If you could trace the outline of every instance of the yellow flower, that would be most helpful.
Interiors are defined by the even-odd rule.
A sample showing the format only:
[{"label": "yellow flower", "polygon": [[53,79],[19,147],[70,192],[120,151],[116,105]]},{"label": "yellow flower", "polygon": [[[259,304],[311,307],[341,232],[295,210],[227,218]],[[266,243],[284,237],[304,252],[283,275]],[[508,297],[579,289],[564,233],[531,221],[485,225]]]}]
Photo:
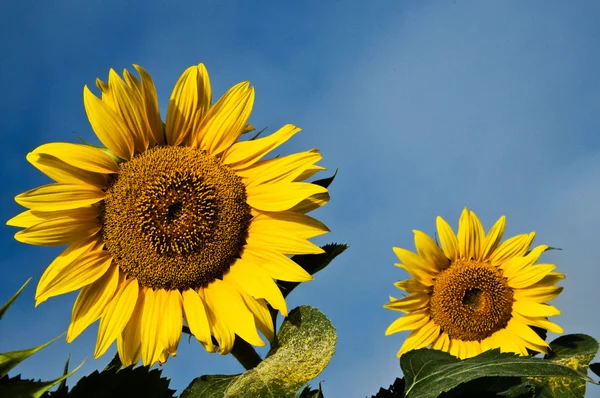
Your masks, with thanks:
[{"label": "yellow flower", "polygon": [[72,143],[48,143],[27,154],[27,160],[56,182],[18,195],[15,201],[29,209],[6,222],[10,225],[25,228],[14,235],[18,241],[38,245],[69,245],[45,270],[36,290],[36,306],[50,297],[81,289],[73,308],[67,339],[69,343],[91,324],[100,318],[95,357],[101,356],[116,338],[118,352],[124,365],[136,364],[141,358],[145,366],[164,361],[176,354],[184,319],[193,334],[209,352],[229,353],[236,335],[254,345],[265,345],[257,330],[271,341],[274,331],[267,303],[287,316],[286,302],[273,279],[302,282],[313,279],[287,255],[321,253],[322,250],[307,239],[328,232],[327,226],[305,214],[325,204],[329,198],[327,189],[304,181],[323,168],[315,164],[322,158],[317,149],[266,160],[260,159],[301,130],[290,124],[263,138],[238,141],[242,134],[253,129],[248,123],[254,100],[254,90],[247,81],[237,84],[212,105],[210,80],[203,64],[188,68],[177,81],[169,102],[165,125],[161,121],[154,84],[148,73],[135,64],[140,80],[125,70],[123,79],[112,69],[107,84],[97,79],[101,100],[84,87],[84,104],[91,126],[107,149]]},{"label": "yellow flower", "polygon": [[550,247],[543,245],[530,249],[535,233],[519,235],[500,243],[505,227],[505,216],[501,217],[487,234],[474,213],[465,208],[459,221],[458,236],[440,216],[436,221],[441,247],[422,231],[414,231],[417,253],[399,248],[393,248],[402,264],[395,264],[409,273],[413,278],[398,282],[394,285],[409,295],[399,299],[392,299],[385,307],[405,314],[392,323],[386,331],[386,335],[402,331],[413,330],[397,353],[398,357],[408,351],[430,346],[435,349],[444,351],[462,359],[474,356],[489,349],[498,348],[503,352],[512,352],[527,356],[527,349],[547,353],[548,344],[533,331],[530,326],[542,328],[555,333],[562,333],[563,329],[545,317],[560,315],[560,311],[546,302],[553,299],[562,291],[562,287],[553,286],[565,276],[553,271],[556,267],[552,264],[534,264],[542,253]]}]

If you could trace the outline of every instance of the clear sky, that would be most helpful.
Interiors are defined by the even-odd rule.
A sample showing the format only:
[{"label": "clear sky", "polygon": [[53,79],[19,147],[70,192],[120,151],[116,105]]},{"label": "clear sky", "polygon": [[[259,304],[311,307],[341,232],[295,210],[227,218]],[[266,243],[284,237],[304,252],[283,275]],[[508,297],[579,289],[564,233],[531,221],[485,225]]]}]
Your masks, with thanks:
[{"label": "clear sky", "polygon": [[[597,311],[600,258],[597,233],[600,222],[600,3],[592,1],[565,2],[527,1],[350,1],[256,2],[153,0],[142,2],[25,0],[0,3],[0,118],[2,125],[0,220],[7,220],[21,211],[13,196],[49,181],[25,160],[25,154],[44,142],[77,142],[76,134],[94,140],[82,103],[83,84],[93,85],[97,76],[105,80],[111,67],[119,72],[137,62],[155,78],[163,119],[173,83],[188,66],[203,62],[209,70],[215,97],[239,81],[250,80],[257,90],[251,124],[272,131],[289,122],[304,129],[282,148],[282,154],[319,147],[328,174],[339,168],[339,174],[331,188],[332,201],[315,214],[333,230],[317,242],[347,242],[352,247],[312,281],[298,288],[289,298],[289,307],[307,303],[319,308],[331,319],[339,334],[337,351],[329,367],[320,376],[326,397],[364,397],[391,383],[400,373],[396,353],[406,334],[384,337],[384,330],[398,315],[381,307],[391,295],[399,295],[392,283],[408,276],[394,265],[393,245],[413,249],[413,228],[433,235],[437,214],[454,226],[466,205],[480,216],[487,230],[501,215],[507,215],[507,236],[536,230],[536,242],[564,249],[543,254],[542,262],[555,263],[566,276],[564,292],[553,302],[564,314],[555,320],[569,333],[580,332],[600,338]],[[34,346],[49,340],[66,330],[76,293],[54,298],[33,309],[35,286],[45,268],[62,249],[28,246],[13,240],[14,228],[0,226],[0,302],[6,300],[30,275],[35,279],[0,324],[0,352]],[[73,365],[88,360],[71,382],[110,361],[115,347],[99,360],[92,359],[97,328],[94,324],[72,344],[57,342],[16,368],[26,377],[57,378],[69,352]],[[197,342],[182,340],[178,354],[162,367],[179,393],[195,375],[240,372],[235,358],[206,353]]]}]

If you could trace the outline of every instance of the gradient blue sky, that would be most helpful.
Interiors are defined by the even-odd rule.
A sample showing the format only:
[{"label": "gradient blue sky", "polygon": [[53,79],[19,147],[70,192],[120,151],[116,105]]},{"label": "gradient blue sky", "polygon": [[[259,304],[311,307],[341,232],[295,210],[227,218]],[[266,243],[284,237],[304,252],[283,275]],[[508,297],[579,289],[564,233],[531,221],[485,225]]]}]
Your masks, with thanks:
[{"label": "gradient blue sky", "polygon": [[[400,372],[395,354],[406,334],[384,337],[384,331],[398,314],[382,309],[389,295],[399,295],[392,282],[407,277],[394,263],[393,245],[413,249],[413,228],[433,234],[437,214],[455,226],[464,205],[475,211],[488,229],[499,216],[507,215],[507,236],[536,230],[536,241],[564,249],[543,254],[543,262],[554,262],[567,276],[564,292],[554,302],[564,313],[557,321],[567,333],[582,332],[600,338],[596,304],[600,274],[598,239],[600,191],[600,2],[391,1],[219,2],[153,0],[134,5],[124,1],[23,1],[3,2],[0,6],[0,117],[2,125],[0,220],[6,220],[22,210],[13,200],[14,195],[49,181],[25,161],[26,152],[48,141],[76,142],[75,132],[90,141],[94,138],[82,105],[82,85],[93,85],[96,77],[106,78],[111,67],[119,71],[137,62],[149,71],[156,82],[163,118],[172,87],[184,68],[202,61],[208,68],[216,97],[238,81],[250,80],[257,92],[251,123],[272,131],[289,122],[304,129],[282,148],[285,153],[318,147],[324,155],[323,165],[340,173],[331,188],[332,202],[316,213],[333,231],[318,242],[348,242],[352,247],[311,282],[300,287],[289,298],[290,307],[305,303],[318,307],[332,320],[339,334],[338,347],[330,366],[319,376],[327,397],[364,397],[391,383]],[[66,331],[75,294],[54,298],[34,309],[34,287],[45,268],[61,249],[23,245],[13,240],[14,228],[1,227],[0,303],[7,299],[30,275],[35,279],[0,324],[0,352],[38,345]],[[17,368],[26,377],[58,377],[69,352],[73,365],[88,360],[71,382],[110,361],[115,348],[98,360],[92,359],[97,327],[93,326],[72,344],[58,341]],[[180,392],[194,376],[212,373],[233,373],[241,370],[235,359],[206,353],[197,342],[182,340],[178,356],[168,361],[163,372]]]}]

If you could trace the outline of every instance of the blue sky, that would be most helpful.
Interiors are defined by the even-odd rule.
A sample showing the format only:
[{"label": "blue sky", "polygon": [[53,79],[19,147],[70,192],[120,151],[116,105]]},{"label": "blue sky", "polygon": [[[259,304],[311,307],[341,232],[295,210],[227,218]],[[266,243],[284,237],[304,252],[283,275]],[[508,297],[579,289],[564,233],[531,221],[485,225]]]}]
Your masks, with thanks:
[{"label": "blue sky", "polygon": [[[121,1],[47,2],[27,0],[0,4],[0,111],[3,145],[0,203],[0,219],[6,220],[21,211],[13,197],[48,180],[25,161],[26,153],[42,143],[57,141],[76,142],[75,132],[90,141],[94,138],[82,105],[82,85],[93,85],[96,77],[106,79],[110,67],[120,70],[137,62],[153,75],[163,115],[173,86],[183,69],[202,61],[207,66],[216,97],[238,81],[250,80],[257,92],[251,123],[272,131],[289,122],[304,129],[282,148],[285,153],[319,147],[328,171],[341,170],[331,188],[332,202],[315,214],[333,230],[318,242],[348,242],[352,247],[314,280],[298,288],[289,299],[290,308],[304,303],[318,307],[332,320],[339,334],[338,347],[330,366],[319,376],[327,397],[366,396],[391,383],[400,372],[395,354],[406,334],[384,337],[384,331],[397,315],[382,308],[389,295],[398,295],[393,282],[407,277],[394,263],[393,246],[413,249],[413,228],[433,234],[437,214],[455,226],[464,205],[477,212],[487,229],[502,215],[507,215],[507,236],[536,230],[536,241],[564,249],[543,254],[543,262],[555,263],[566,276],[564,292],[554,302],[564,313],[556,320],[569,333],[583,332],[598,338],[600,322],[594,311],[600,274],[597,233],[600,222],[600,74],[600,5],[596,2],[493,2],[475,1],[285,2],[147,1],[136,5]],[[41,274],[60,249],[29,246],[13,241],[14,228],[0,227],[0,301],[7,299],[30,275],[35,279],[0,324],[0,352],[29,347],[50,340],[67,329],[75,293],[55,298],[34,309],[33,292]],[[115,349],[97,361],[92,358],[97,326],[93,326],[69,346],[62,339],[18,367],[24,377],[57,378],[69,352],[74,365],[88,358],[78,377],[105,366]],[[179,392],[193,377],[203,374],[240,372],[241,368],[232,357],[207,354],[197,343],[183,339],[178,354],[162,368]]]}]

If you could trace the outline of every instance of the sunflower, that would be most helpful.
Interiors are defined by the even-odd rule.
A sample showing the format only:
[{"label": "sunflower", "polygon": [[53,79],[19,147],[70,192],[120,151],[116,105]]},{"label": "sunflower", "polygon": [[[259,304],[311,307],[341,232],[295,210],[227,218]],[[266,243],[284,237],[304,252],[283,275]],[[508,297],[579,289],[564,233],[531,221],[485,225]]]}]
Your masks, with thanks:
[{"label": "sunflower", "polygon": [[441,217],[437,217],[437,228],[441,247],[422,231],[414,231],[417,253],[394,247],[395,253],[403,264],[395,264],[409,273],[413,278],[395,283],[396,287],[409,295],[399,299],[393,299],[383,307],[405,313],[388,327],[385,335],[408,330],[412,331],[398,352],[398,357],[409,351],[429,346],[449,353],[461,359],[472,357],[490,349],[499,348],[503,352],[512,352],[526,356],[529,350],[547,353],[548,345],[531,327],[541,328],[556,333],[563,333],[562,328],[546,318],[560,314],[560,310],[545,303],[556,297],[562,290],[556,283],[564,278],[563,274],[553,271],[556,267],[552,264],[535,264],[542,252],[548,250],[549,246],[541,245],[529,250],[536,233],[519,235],[500,243],[505,227],[505,216],[501,217],[486,235],[478,217],[466,208],[460,217],[457,237],[449,225]]},{"label": "sunflower", "polygon": [[253,129],[248,123],[254,100],[254,90],[246,81],[233,86],[213,105],[209,76],[203,64],[188,68],[177,81],[168,106],[165,124],[160,117],[155,87],[148,72],[134,64],[140,78],[124,70],[123,79],[112,69],[107,82],[96,80],[101,99],[84,86],[84,106],[92,129],[105,147],[68,143],[51,143],[40,146],[26,156],[29,162],[56,182],[19,194],[14,200],[28,209],[6,223],[24,229],[14,234],[17,241],[42,246],[69,245],[46,269],[37,286],[36,306],[53,296],[81,289],[74,304],[66,341],[70,342],[91,324],[100,319],[94,357],[99,358],[116,339],[118,354],[125,367],[141,360],[145,366],[164,361],[176,354],[184,320],[191,332],[209,352],[230,353],[236,335],[255,346],[265,345],[257,330],[270,341],[275,333],[267,303],[287,317],[286,301],[273,279],[300,282],[312,280],[312,276],[290,259],[288,255],[323,253],[322,249],[307,240],[329,231],[325,225],[305,214],[325,204],[329,198],[327,189],[304,181],[323,168],[317,165],[321,155],[316,149],[265,160],[261,159],[301,129],[289,124],[265,138],[239,140],[242,134]]}]

